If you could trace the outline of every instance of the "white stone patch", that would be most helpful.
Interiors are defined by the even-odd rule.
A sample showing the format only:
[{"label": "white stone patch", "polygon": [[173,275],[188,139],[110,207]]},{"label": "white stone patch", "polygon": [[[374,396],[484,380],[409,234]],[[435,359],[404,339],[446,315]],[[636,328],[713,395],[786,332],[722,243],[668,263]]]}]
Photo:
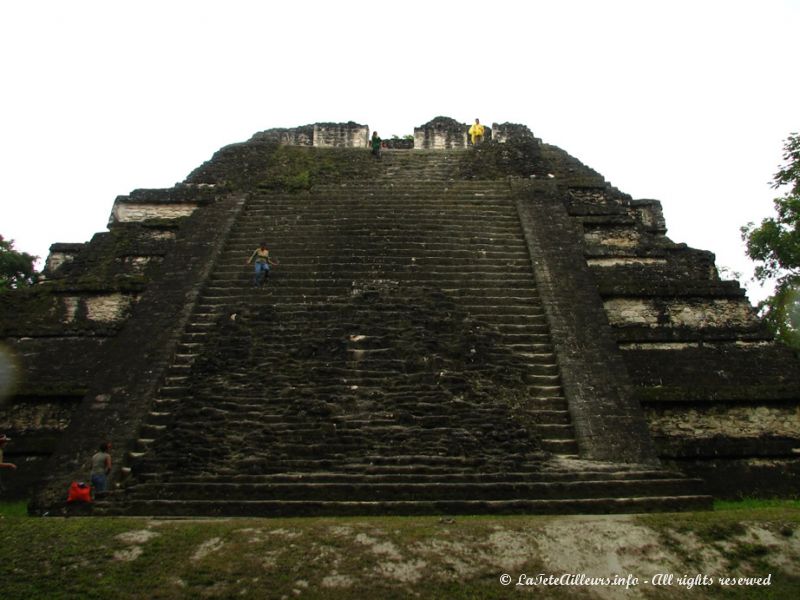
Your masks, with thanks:
[{"label": "white stone patch", "polygon": [[689,348],[697,348],[701,345],[696,342],[649,342],[647,343],[625,343],[619,344],[620,350],[681,350]]},{"label": "white stone patch", "polygon": [[339,574],[338,572],[334,572],[322,578],[320,585],[324,588],[332,589],[341,588],[349,588],[353,586],[354,580],[348,576]]},{"label": "white stone patch", "polygon": [[587,260],[587,264],[591,267],[602,267],[631,266],[662,265],[667,263],[667,259],[661,258],[635,257],[605,257],[601,258],[592,258]]},{"label": "white stone patch", "polygon": [[64,317],[61,321],[66,324],[74,322],[79,304],[81,298],[73,296],[63,296],[61,300],[64,312]]},{"label": "white stone patch", "polygon": [[421,128],[414,130],[414,149],[432,149],[439,150],[455,148],[465,148],[469,145],[467,141],[468,137],[466,130],[463,134],[456,135],[450,134],[449,136],[446,132],[428,131],[427,137],[425,129]]},{"label": "white stone patch", "polygon": [[[544,573],[558,573],[565,572],[585,574],[590,577],[607,577],[615,575],[625,578],[629,573],[639,577],[648,574],[678,571],[680,563],[675,556],[666,553],[659,543],[658,537],[652,529],[632,523],[633,518],[627,516],[619,518],[604,518],[581,517],[559,520],[545,526],[536,539],[537,550],[529,555],[539,557],[545,561]],[[614,600],[620,598],[643,598],[647,585],[628,589],[611,586],[607,587],[595,586],[591,588],[592,597]]]},{"label": "white stone patch", "polygon": [[264,538],[262,534],[264,533],[263,530],[258,529],[254,528],[243,528],[235,530],[236,533],[240,533],[246,535],[248,543],[259,543],[263,542]]},{"label": "white stone patch", "polygon": [[371,551],[377,555],[381,555],[394,560],[401,560],[402,556],[395,545],[387,541],[381,541],[375,538],[369,536],[363,533],[360,533],[353,539],[358,543],[369,547]]},{"label": "white stone patch", "polygon": [[651,431],[655,434],[673,437],[683,437],[704,438],[718,436],[724,436],[728,438],[748,438],[762,436],[777,436],[796,437],[800,436],[800,415],[795,408],[785,407],[735,407],[715,406],[704,410],[692,409],[649,409],[648,414]]},{"label": "white stone patch", "polygon": [[225,545],[219,537],[215,537],[203,542],[195,551],[191,558],[192,561],[196,562],[201,560],[212,553],[220,550]]},{"label": "white stone patch", "polygon": [[790,536],[782,536],[756,525],[751,525],[747,533],[752,542],[765,546],[771,550],[766,557],[767,561],[785,572],[794,576],[800,575],[800,536],[795,532]]},{"label": "white stone patch", "polygon": [[422,578],[424,569],[428,564],[422,560],[413,560],[402,562],[385,562],[378,565],[376,570],[381,577],[392,579],[402,583],[416,583]]},{"label": "white stone patch", "polygon": [[369,132],[367,127],[356,127],[338,126],[328,127],[315,125],[313,133],[313,145],[316,147],[351,147],[364,148],[368,146]]},{"label": "white stone patch", "polygon": [[51,252],[48,256],[45,267],[47,271],[53,272],[59,268],[63,264],[74,261],[75,256],[74,254],[62,252]]},{"label": "white stone patch", "polygon": [[608,229],[593,229],[585,231],[584,236],[585,240],[588,245],[596,245],[627,249],[637,247],[640,243],[640,234],[637,230],[628,228],[610,228]]},{"label": "white stone patch", "polygon": [[128,256],[123,258],[123,264],[131,268],[135,272],[142,272],[151,262],[158,263],[163,262],[163,257],[159,256]]},{"label": "white stone patch", "polygon": [[143,552],[142,546],[134,546],[121,550],[115,551],[113,555],[113,559],[117,561],[126,562],[131,562],[137,559]]},{"label": "white stone patch", "polygon": [[156,204],[120,202],[115,202],[114,206],[112,210],[111,222],[139,222],[151,219],[174,219],[191,215],[197,208],[199,204],[193,203],[170,203],[164,204],[160,203]]},{"label": "white stone patch", "polygon": [[492,553],[500,566],[505,569],[512,569],[521,567],[532,554],[532,549],[525,537],[520,535],[518,531],[508,531],[499,529],[490,535],[488,541],[492,548]]},{"label": "white stone patch", "polygon": [[[630,343],[619,343],[620,350],[680,350],[690,348],[699,348],[701,344],[698,342],[634,342]],[[703,342],[703,347],[708,348],[745,347],[761,347],[773,345],[774,342],[763,340],[754,341],[740,340],[733,342],[724,342],[720,343],[708,342]]]},{"label": "white stone patch", "polygon": [[268,571],[276,567],[278,563],[278,559],[280,556],[281,552],[277,550],[273,551],[267,551],[262,554],[261,559],[261,564],[264,569]]},{"label": "white stone patch", "polygon": [[300,532],[288,530],[288,529],[279,528],[272,530],[266,530],[263,532],[270,535],[274,535],[286,538],[287,539],[296,539],[302,535]]},{"label": "white stone patch", "polygon": [[651,302],[639,299],[619,298],[615,298],[604,301],[604,306],[610,322],[612,326],[630,325],[634,324],[654,327],[658,325],[658,312]]},{"label": "white stone patch", "polygon": [[669,304],[670,321],[676,325],[695,327],[738,325],[745,325],[753,323],[755,319],[751,306],[746,301],[727,299],[714,299],[712,300],[705,300],[697,304],[687,304],[679,302],[674,302]]},{"label": "white stone patch", "polygon": [[129,544],[143,544],[152,539],[159,536],[159,533],[149,530],[135,530],[118,534],[115,538],[124,543]]},{"label": "white stone patch", "polygon": [[135,296],[128,294],[115,293],[104,295],[86,297],[84,301],[87,311],[87,316],[89,320],[109,323],[120,321],[125,317],[133,302]]},{"label": "white stone patch", "polygon": [[335,525],[329,527],[328,530],[334,535],[338,537],[347,537],[352,535],[353,531],[352,527]]},{"label": "white stone patch", "polygon": [[663,227],[664,225],[663,211],[660,202],[655,201],[648,204],[635,206],[632,211],[641,223],[647,227]]},{"label": "white stone patch", "polygon": [[171,230],[152,230],[148,231],[146,235],[150,240],[159,241],[168,240],[172,240],[176,238],[176,232]]},{"label": "white stone patch", "polygon": [[[450,568],[454,578],[468,577],[474,574],[476,569],[476,564],[485,564],[489,561],[485,554],[473,546],[466,545],[461,543],[435,539],[428,542],[415,545],[413,549],[415,555],[428,557],[429,561],[434,564],[441,561]],[[450,532],[445,530],[443,534],[447,534]]]},{"label": "white stone patch", "polygon": [[662,301],[640,298],[613,298],[605,301],[604,305],[610,322],[613,326],[642,325],[650,327],[667,326],[681,326],[695,328],[737,326],[745,326],[753,324],[755,320],[755,314],[750,304],[741,299],[697,299],[690,302],[683,300]]}]

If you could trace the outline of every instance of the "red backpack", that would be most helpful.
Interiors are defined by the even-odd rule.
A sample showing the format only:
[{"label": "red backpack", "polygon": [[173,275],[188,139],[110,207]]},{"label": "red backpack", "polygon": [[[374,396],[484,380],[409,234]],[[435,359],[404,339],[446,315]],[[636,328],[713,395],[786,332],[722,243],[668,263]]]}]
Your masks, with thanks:
[{"label": "red backpack", "polygon": [[91,503],[92,502],[90,486],[83,482],[73,481],[69,488],[67,500],[68,503],[81,502]]}]

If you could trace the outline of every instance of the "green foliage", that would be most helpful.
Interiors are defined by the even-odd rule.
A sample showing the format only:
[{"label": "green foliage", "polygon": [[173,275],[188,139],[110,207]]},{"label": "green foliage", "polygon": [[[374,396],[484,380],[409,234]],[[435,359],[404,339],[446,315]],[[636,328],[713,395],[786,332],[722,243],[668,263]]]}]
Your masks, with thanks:
[{"label": "green foliage", "polygon": [[759,306],[765,318],[780,340],[800,351],[800,134],[792,132],[785,142],[783,158],[785,163],[774,176],[772,183],[773,189],[788,188],[784,195],[773,200],[776,216],[763,219],[758,227],[751,223],[741,228],[742,235],[748,256],[758,263],[755,270],[755,277],[759,282],[775,281],[776,292]]},{"label": "green foliage", "polygon": [[538,143],[532,138],[517,137],[502,143],[487,141],[473,148],[460,159],[460,175],[466,179],[502,179],[508,177],[517,177],[528,178],[532,176],[542,176],[547,172]]},{"label": "green foliage", "polygon": [[316,147],[280,146],[274,151],[266,168],[267,175],[260,180],[260,186],[267,189],[289,192],[299,192],[311,189],[314,185],[344,181],[350,178],[363,178],[371,176],[375,171],[375,162],[365,149],[342,148],[338,149],[324,149],[321,153]]},{"label": "green foliage", "polygon": [[18,501],[14,502],[0,502],[0,518],[11,517],[23,517],[27,516],[27,503],[23,501]]},{"label": "green foliage", "polygon": [[773,508],[800,509],[800,499],[782,499],[778,498],[772,499],[750,498],[744,498],[740,500],[714,500],[714,511],[727,510],[753,510]]},{"label": "green foliage", "polygon": [[37,277],[34,267],[34,262],[38,258],[27,253],[14,250],[14,240],[6,240],[0,234],[0,291],[4,291],[31,285],[36,281]]}]

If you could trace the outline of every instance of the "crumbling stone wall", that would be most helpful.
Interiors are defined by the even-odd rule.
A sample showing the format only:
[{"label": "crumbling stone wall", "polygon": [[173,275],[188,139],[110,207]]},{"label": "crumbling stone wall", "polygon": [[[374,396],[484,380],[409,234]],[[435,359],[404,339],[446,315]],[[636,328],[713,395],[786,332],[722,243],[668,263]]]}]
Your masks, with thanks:
[{"label": "crumbling stone wall", "polygon": [[[12,396],[0,399],[0,429],[14,439],[5,452],[22,467],[7,482],[9,496],[26,495],[46,470],[45,466],[60,441],[61,435],[81,413],[82,399],[103,371],[102,365],[131,317],[135,315],[140,299],[153,282],[161,277],[160,269],[165,259],[174,249],[179,231],[189,215],[217,201],[213,187],[180,186],[167,190],[138,190],[116,199],[108,232],[96,234],[88,243],[53,243],[45,268],[45,280],[37,286],[0,295],[0,339],[6,355],[14,357]],[[125,352],[141,351],[142,345],[130,345]],[[136,328],[151,317],[139,315]],[[94,430],[96,436],[104,436],[104,428]]]},{"label": "crumbling stone wall", "polygon": [[369,131],[369,126],[350,121],[346,123],[317,123],[294,128],[281,128],[271,129],[255,134],[249,142],[273,142],[285,145],[348,148],[364,148],[368,147]]},{"label": "crumbling stone wall", "polygon": [[314,125],[314,140],[313,145],[317,147],[358,148],[366,148],[368,144],[369,132],[369,127],[352,122],[344,124],[331,123]]},{"label": "crumbling stone wall", "polygon": [[49,253],[43,270],[45,274],[53,273],[64,263],[72,262],[75,258],[84,248],[86,244],[80,243],[55,243],[50,246]]},{"label": "crumbling stone wall", "polygon": [[436,117],[436,118],[414,129],[414,148],[419,149],[445,149],[466,148],[468,144],[467,137],[468,126],[453,119],[446,117]]}]

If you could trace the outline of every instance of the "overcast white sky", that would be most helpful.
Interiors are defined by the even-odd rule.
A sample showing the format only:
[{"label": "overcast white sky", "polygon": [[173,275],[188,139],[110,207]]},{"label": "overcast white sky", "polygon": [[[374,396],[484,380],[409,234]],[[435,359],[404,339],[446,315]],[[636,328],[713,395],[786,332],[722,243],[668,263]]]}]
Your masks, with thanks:
[{"label": "overcast white sky", "polygon": [[[512,121],[528,125],[536,136],[569,152],[632,197],[662,200],[671,239],[717,253],[718,265],[749,272],[738,227],[772,214],[773,191],[768,184],[781,161],[782,142],[790,132],[800,130],[800,80],[797,76],[800,0],[595,0],[406,1],[398,3],[368,1],[144,0],[28,0],[0,5],[0,235],[16,240],[16,249],[46,257],[50,243],[84,241],[105,228],[114,198],[137,188],[172,187],[224,145],[245,140],[259,130],[325,121],[358,121],[386,136],[412,134],[413,128],[441,114],[469,123],[477,116],[485,123]],[[764,295],[750,286],[752,300]]]}]

